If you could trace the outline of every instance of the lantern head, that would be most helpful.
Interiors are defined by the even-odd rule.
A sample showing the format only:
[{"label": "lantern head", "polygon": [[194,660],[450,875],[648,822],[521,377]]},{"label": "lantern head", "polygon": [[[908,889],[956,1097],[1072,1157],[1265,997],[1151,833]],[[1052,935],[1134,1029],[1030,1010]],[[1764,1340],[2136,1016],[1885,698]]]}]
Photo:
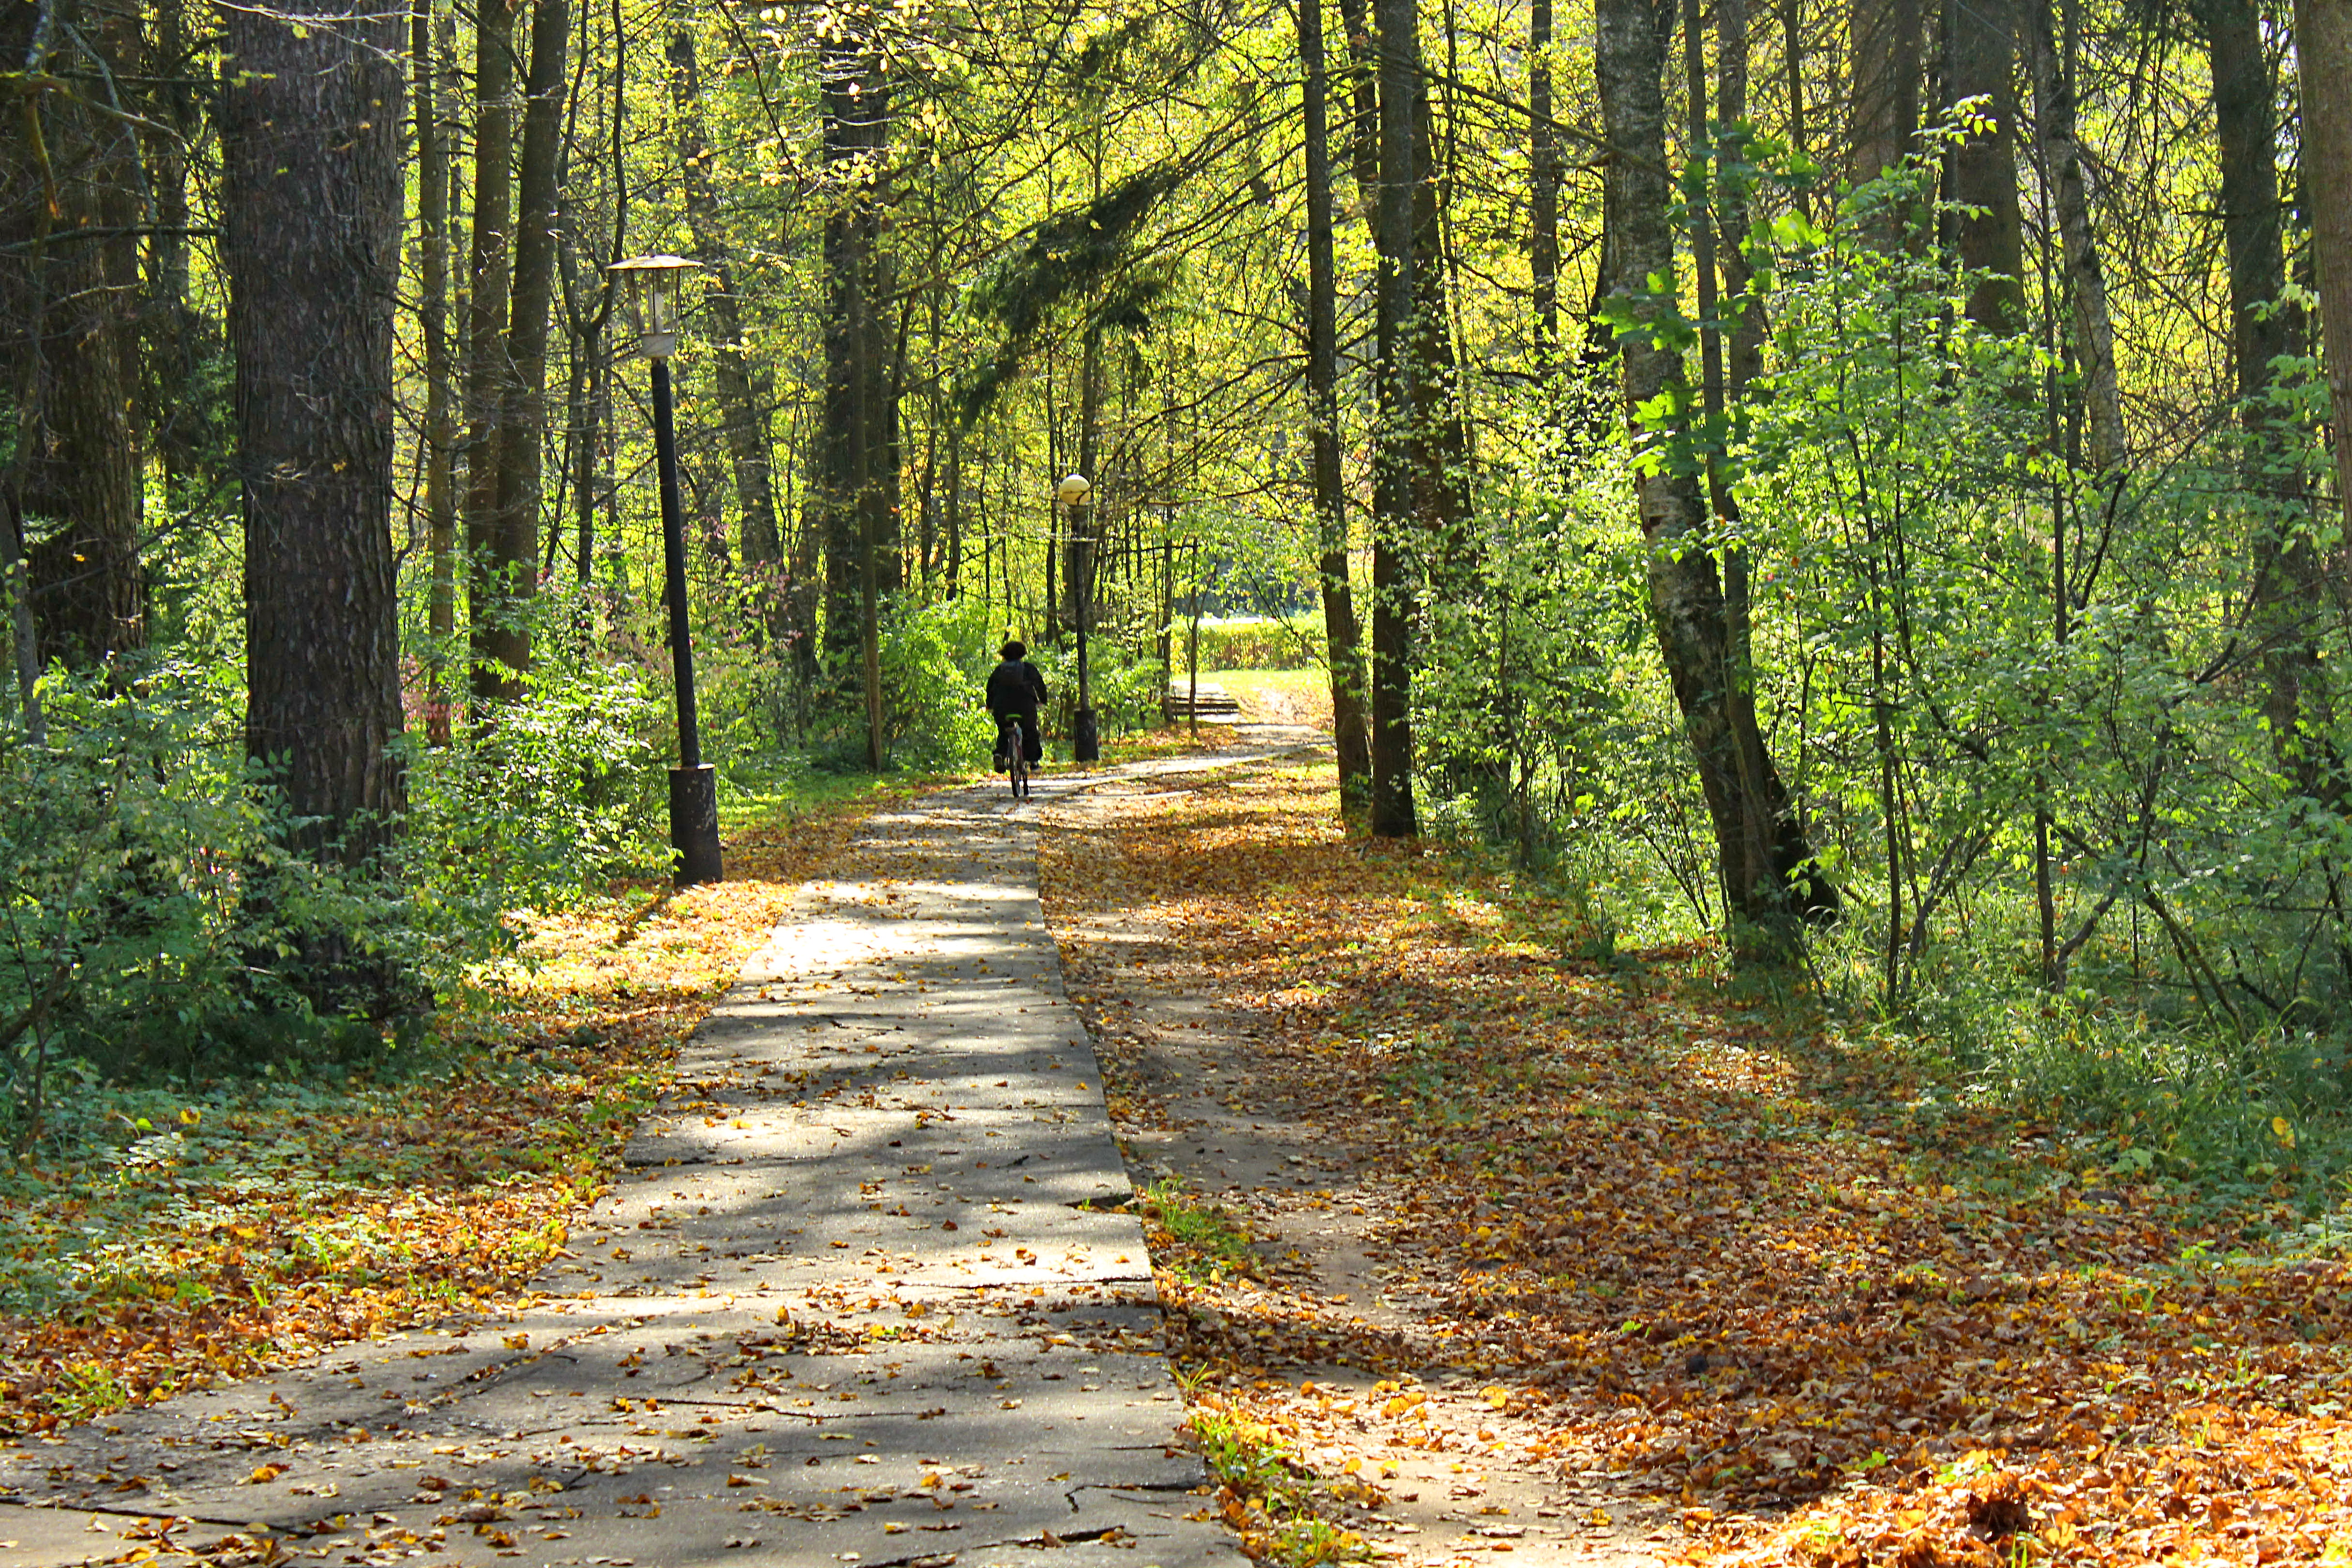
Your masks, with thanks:
[{"label": "lantern head", "polygon": [[665,359],[676,352],[682,311],[680,287],[685,270],[700,268],[701,263],[672,255],[638,256],[614,264],[608,269],[620,277],[625,289],[625,306],[640,354],[648,359]]}]

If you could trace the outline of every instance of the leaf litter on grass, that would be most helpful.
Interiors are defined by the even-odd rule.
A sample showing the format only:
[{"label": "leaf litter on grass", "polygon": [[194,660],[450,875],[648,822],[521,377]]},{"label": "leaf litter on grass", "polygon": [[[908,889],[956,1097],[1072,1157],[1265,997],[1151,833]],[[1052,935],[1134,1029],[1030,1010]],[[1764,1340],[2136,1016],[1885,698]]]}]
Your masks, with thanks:
[{"label": "leaf litter on grass", "polygon": [[[1267,1268],[1207,1278],[1181,1255],[1159,1270],[1175,1347],[1196,1406],[1257,1424],[1324,1474],[1477,1477],[1480,1471],[1575,1483],[1542,1509],[1566,1535],[1580,1510],[1673,1521],[1654,1550],[1694,1561],[1860,1564],[2307,1561],[2352,1555],[2347,1270],[2334,1260],[2250,1257],[2173,1189],[2090,1166],[2043,1110],[1898,1115],[1908,1090],[1801,1016],[1739,1003],[1683,973],[1675,954],[1617,967],[1585,960],[1567,908],[1494,870],[1343,837],[1328,769],[1266,768],[1065,816],[1045,843],[1046,902],[1129,1151],[1294,1146],[1342,1178],[1321,1186],[1279,1166],[1223,1199],[1256,1237]],[[1475,1498],[1454,1498],[1449,1524],[1478,1530]],[[1529,1549],[1507,1525],[1482,1549]]]},{"label": "leaf litter on grass", "polygon": [[531,1279],[566,1243],[570,1220],[605,1188],[636,1120],[662,1091],[675,1050],[788,909],[795,888],[835,855],[884,793],[766,819],[730,834],[727,881],[683,891],[630,889],[561,915],[530,918],[524,963],[487,978],[482,1004],[445,1017],[408,1064],[348,1080],[215,1082],[175,1090],[84,1090],[89,1124],[63,1150],[0,1174],[0,1436],[37,1433],[297,1360],[321,1346],[425,1322],[511,1313],[530,1304]]}]

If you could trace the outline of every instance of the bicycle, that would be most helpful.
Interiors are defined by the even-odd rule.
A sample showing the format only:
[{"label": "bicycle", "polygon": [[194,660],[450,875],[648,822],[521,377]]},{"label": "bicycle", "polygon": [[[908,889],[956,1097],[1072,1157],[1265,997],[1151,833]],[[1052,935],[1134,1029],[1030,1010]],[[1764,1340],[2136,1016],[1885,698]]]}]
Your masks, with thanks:
[{"label": "bicycle", "polygon": [[1026,739],[1020,715],[1008,713],[1002,719],[998,743],[1000,753],[1006,757],[1009,785],[1013,799],[1027,799],[1030,795],[1030,764],[1025,755]]}]

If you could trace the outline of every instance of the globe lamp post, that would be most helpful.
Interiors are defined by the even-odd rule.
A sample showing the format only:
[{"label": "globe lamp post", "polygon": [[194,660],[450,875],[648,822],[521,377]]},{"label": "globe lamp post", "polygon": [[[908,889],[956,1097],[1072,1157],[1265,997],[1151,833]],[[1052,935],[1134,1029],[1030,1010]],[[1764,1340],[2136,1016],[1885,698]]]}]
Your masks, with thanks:
[{"label": "globe lamp post", "polygon": [[671,650],[673,655],[680,760],[669,772],[670,840],[675,855],[675,885],[680,888],[723,879],[715,790],[715,769],[701,760],[690,637],[672,384],[667,361],[677,347],[681,309],[679,291],[684,274],[701,264],[672,255],[634,257],[610,268],[625,283],[626,308],[640,354],[651,362],[652,393]]},{"label": "globe lamp post", "polygon": [[1073,759],[1079,763],[1093,763],[1099,759],[1098,726],[1091,698],[1091,672],[1088,636],[1093,584],[1094,552],[1091,533],[1090,482],[1083,475],[1072,473],[1058,482],[1055,497],[1067,510],[1071,539],[1074,544],[1073,591],[1076,603],[1076,661],[1079,689],[1073,732]]}]

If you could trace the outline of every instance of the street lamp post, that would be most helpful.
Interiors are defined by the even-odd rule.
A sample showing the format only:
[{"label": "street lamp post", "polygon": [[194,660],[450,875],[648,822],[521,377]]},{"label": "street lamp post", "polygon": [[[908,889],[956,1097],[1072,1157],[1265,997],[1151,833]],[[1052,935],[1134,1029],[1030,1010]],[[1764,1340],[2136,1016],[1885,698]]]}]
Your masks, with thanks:
[{"label": "street lamp post", "polygon": [[1073,732],[1073,759],[1079,763],[1093,763],[1099,759],[1098,724],[1091,700],[1091,672],[1088,636],[1093,582],[1093,542],[1091,536],[1090,483],[1085,476],[1074,473],[1064,478],[1056,487],[1056,499],[1066,507],[1074,551],[1072,588],[1076,603],[1076,658],[1079,690]]},{"label": "street lamp post", "polygon": [[670,841],[676,857],[675,885],[682,888],[723,879],[713,767],[701,760],[685,570],[685,553],[674,420],[674,402],[667,360],[677,348],[680,309],[677,290],[682,273],[700,264],[671,255],[636,257],[612,266],[626,286],[627,308],[637,334],[639,353],[651,362],[653,404],[671,649],[674,662],[680,763],[669,771]]}]

